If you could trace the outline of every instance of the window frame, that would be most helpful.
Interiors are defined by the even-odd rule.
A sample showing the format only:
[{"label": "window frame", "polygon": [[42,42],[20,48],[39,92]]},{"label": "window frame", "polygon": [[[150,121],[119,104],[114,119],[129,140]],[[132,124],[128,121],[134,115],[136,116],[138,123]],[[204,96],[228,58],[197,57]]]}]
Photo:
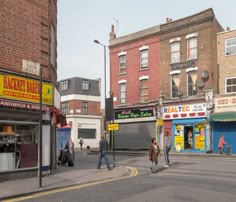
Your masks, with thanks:
[{"label": "window frame", "polygon": [[[146,79],[140,79],[140,100],[141,102],[145,102],[148,101],[149,95],[149,91],[148,84],[149,78],[144,78]],[[147,84],[145,85],[142,84]]]},{"label": "window frame", "polygon": [[176,85],[172,76],[171,77],[170,79],[171,83],[170,81],[171,85],[171,98],[177,98],[178,96],[177,92],[178,94],[178,89]]},{"label": "window frame", "polygon": [[[148,48],[140,50],[140,70],[148,69],[148,65],[149,67],[148,62],[149,64],[148,57],[149,54],[148,53]],[[146,52],[147,55],[145,57],[143,56]],[[142,62],[145,60],[146,60],[146,62]]]},{"label": "window frame", "polygon": [[68,86],[69,82],[68,80],[65,81],[61,81],[60,84],[60,89],[61,91],[65,91],[69,89],[68,88],[69,84]]},{"label": "window frame", "polygon": [[[78,128],[77,130],[78,140],[79,140],[81,136],[83,139],[96,139],[96,136],[97,132],[96,128]],[[80,131],[86,131],[84,132],[85,136],[80,133]]]},{"label": "window frame", "polygon": [[[178,63],[180,62],[180,45],[181,45],[180,41],[175,41],[171,43],[171,64]],[[176,61],[173,60],[174,56],[173,58],[173,54],[177,54],[175,53],[179,53],[178,58]],[[178,49],[177,47],[178,50],[173,50],[174,48],[173,47],[174,45],[178,45]]]},{"label": "window frame", "polygon": [[124,55],[119,55],[119,73],[121,74],[126,73],[126,54],[122,54]]},{"label": "window frame", "polygon": [[84,90],[88,91],[89,89],[89,80],[83,79],[82,82],[82,90]]},{"label": "window frame", "polygon": [[[198,58],[198,39],[195,35],[194,37],[187,38],[187,60],[193,60]],[[196,46],[191,47],[191,46],[190,42],[194,40],[196,40]],[[193,51],[197,51],[196,52],[194,57]]]},{"label": "window frame", "polygon": [[195,92],[193,89],[193,82],[191,77],[190,72],[187,72],[187,95],[189,96],[193,96],[197,95],[197,86]]},{"label": "window frame", "polygon": [[[227,92],[227,88],[230,87],[235,87],[236,89],[236,77],[227,77],[229,78],[225,78],[225,94],[232,94],[236,93],[236,90],[232,92]],[[230,84],[230,86],[228,86],[227,82],[228,80],[232,80],[235,79],[235,84]]]},{"label": "window frame", "polygon": [[[120,104],[126,104],[126,83],[121,83],[119,84],[119,88],[120,94],[119,92],[120,98]],[[124,86],[124,90],[122,90],[122,86]],[[122,96],[123,94],[124,96],[125,97]]]},{"label": "window frame", "polygon": [[88,102],[82,101],[82,114],[84,115],[88,115]]},{"label": "window frame", "polygon": [[65,103],[61,103],[61,110],[65,115],[66,113],[66,115],[70,113],[70,106],[69,102],[63,102]]},{"label": "window frame", "polygon": [[[236,54],[236,37],[230,37],[232,38],[225,39],[225,56],[229,56],[234,55]],[[227,48],[235,48],[235,53],[232,53],[232,54],[228,52],[227,53]],[[227,45],[227,42],[231,40],[235,40],[235,44],[231,45]]]}]

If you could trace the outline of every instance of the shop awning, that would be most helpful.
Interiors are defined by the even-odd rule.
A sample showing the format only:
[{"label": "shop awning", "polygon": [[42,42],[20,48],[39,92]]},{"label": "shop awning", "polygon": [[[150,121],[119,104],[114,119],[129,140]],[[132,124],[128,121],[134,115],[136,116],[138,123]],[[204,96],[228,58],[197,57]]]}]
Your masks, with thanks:
[{"label": "shop awning", "polygon": [[236,112],[223,112],[219,113],[215,113],[211,114],[210,119],[211,122],[215,121],[216,122],[229,122],[236,121]]}]

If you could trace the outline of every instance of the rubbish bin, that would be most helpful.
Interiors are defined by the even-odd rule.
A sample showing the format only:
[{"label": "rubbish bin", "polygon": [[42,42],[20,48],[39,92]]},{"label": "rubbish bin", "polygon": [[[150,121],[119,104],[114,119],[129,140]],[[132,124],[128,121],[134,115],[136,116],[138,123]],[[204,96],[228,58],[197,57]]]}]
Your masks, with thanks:
[{"label": "rubbish bin", "polygon": [[232,154],[232,150],[231,146],[227,146],[226,149],[226,153],[227,155],[231,155]]}]

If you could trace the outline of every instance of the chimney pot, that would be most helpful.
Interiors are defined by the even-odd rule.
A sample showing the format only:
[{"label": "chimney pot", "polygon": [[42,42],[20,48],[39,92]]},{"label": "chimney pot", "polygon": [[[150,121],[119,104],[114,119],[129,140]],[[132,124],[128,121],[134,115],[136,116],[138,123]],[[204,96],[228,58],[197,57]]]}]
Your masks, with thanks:
[{"label": "chimney pot", "polygon": [[229,26],[225,29],[228,31],[231,30]]}]

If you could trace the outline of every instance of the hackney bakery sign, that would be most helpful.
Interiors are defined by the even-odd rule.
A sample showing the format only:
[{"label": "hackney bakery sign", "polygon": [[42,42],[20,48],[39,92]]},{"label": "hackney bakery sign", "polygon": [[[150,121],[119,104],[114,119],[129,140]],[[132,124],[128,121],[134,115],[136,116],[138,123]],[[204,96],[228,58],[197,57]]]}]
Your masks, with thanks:
[{"label": "hackney bakery sign", "polygon": [[190,67],[194,67],[195,65],[195,60],[188,60],[190,61],[186,61],[181,63],[177,63],[171,64],[171,70],[179,70],[184,69]]},{"label": "hackney bakery sign", "polygon": [[114,113],[116,121],[117,119],[119,120],[124,119],[141,118],[151,117],[155,116],[155,108],[140,108],[136,109],[127,109],[116,111]]}]

